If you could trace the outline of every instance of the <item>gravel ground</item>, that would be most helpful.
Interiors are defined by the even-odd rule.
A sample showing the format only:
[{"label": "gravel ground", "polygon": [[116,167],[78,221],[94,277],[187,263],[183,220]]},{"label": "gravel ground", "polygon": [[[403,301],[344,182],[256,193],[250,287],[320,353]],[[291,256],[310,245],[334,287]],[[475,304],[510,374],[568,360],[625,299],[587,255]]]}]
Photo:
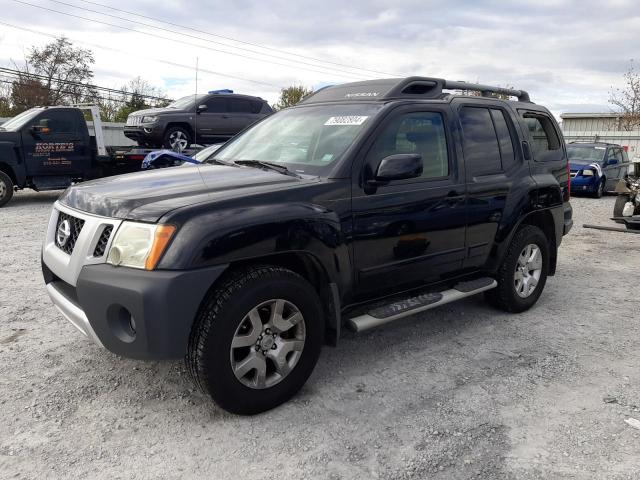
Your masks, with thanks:
[{"label": "gravel ground", "polygon": [[572,200],[576,225],[561,247],[557,276],[550,279],[537,306],[522,315],[510,315],[492,310],[478,296],[360,335],[347,335],[337,348],[326,348],[312,377],[299,395],[278,409],[253,417],[237,417],[221,411],[191,385],[182,363],[148,363],[122,359],[94,346],[58,315],[46,296],[39,269],[40,244],[55,194],[20,193],[0,214],[0,478],[71,478],[112,479],[164,478],[395,479],[540,479],[558,478],[640,479],[640,432],[623,421],[630,417],[640,419],[640,324],[635,293],[638,277],[640,236],[583,229],[582,223],[609,224],[614,198]]}]

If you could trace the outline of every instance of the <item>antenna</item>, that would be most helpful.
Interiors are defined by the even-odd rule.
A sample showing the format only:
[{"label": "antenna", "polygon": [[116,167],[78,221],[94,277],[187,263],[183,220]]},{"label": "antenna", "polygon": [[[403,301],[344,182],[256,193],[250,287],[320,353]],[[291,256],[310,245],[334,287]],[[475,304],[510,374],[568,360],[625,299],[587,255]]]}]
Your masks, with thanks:
[{"label": "antenna", "polygon": [[197,131],[198,115],[198,83],[199,57],[196,57],[195,85],[194,104],[194,110],[195,108],[194,117],[194,143],[197,144],[197,135],[198,129]]}]

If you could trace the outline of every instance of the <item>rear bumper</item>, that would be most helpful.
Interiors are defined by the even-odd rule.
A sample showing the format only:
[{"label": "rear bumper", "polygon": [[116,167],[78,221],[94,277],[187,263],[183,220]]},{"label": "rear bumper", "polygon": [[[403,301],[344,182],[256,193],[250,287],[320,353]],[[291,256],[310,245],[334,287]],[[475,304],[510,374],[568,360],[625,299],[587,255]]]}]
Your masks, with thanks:
[{"label": "rear bumper", "polygon": [[105,265],[89,265],[82,268],[75,287],[56,277],[43,261],[43,272],[47,290],[54,304],[63,316],[94,342],[121,356],[139,359],[174,359],[183,357],[186,353],[189,335],[200,305],[207,291],[225,269],[225,265],[203,269],[184,271],[148,271]]}]

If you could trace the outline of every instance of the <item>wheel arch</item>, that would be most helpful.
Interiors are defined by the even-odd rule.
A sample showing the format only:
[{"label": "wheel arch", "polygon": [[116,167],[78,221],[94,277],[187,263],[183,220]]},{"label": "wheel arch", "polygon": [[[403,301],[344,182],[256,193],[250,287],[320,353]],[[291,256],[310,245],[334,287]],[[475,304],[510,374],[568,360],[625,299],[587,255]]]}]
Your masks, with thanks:
[{"label": "wheel arch", "polygon": [[[324,309],[323,313],[325,317],[325,342],[331,345],[336,345],[340,334],[341,321],[340,314],[340,299],[337,284],[333,283],[327,271],[320,260],[310,252],[296,251],[274,253],[270,255],[255,258],[238,260],[230,262],[224,273],[212,283],[210,290],[214,289],[230,275],[240,269],[262,266],[275,266],[290,270],[307,280],[317,291]],[[205,294],[203,301],[207,298]]]},{"label": "wheel arch", "polygon": [[12,167],[8,164],[5,162],[0,161],[0,171],[8,175],[12,182],[16,187],[18,182],[17,178],[16,173]]}]

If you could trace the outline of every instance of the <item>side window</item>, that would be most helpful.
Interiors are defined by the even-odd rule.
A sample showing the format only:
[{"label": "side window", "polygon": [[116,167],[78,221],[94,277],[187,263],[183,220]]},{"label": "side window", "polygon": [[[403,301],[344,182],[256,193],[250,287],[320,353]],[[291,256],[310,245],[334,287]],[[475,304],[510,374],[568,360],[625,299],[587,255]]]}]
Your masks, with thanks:
[{"label": "side window", "polygon": [[392,154],[418,153],[422,156],[423,166],[422,179],[447,177],[449,173],[449,165],[447,144],[443,118],[439,112],[414,112],[399,115],[390,122],[375,142],[367,154],[366,163],[375,169],[382,159]]},{"label": "side window", "polygon": [[468,173],[466,177],[470,178],[474,176],[498,173],[502,171],[502,164],[497,134],[492,119],[492,114],[488,108],[468,107],[463,107],[460,111],[460,119],[462,127],[465,164]]},{"label": "side window", "polygon": [[515,163],[515,155],[513,139],[510,132],[507,121],[506,113],[499,109],[491,109],[491,114],[497,134],[500,150],[503,170],[507,170],[511,165]]},{"label": "side window", "polygon": [[230,99],[230,112],[237,113],[251,113],[252,109],[251,105],[249,100],[245,99]]},{"label": "side window", "polygon": [[225,113],[228,111],[227,106],[227,100],[224,98],[210,98],[204,103],[207,105],[207,109],[206,113]]},{"label": "side window", "polygon": [[618,162],[618,164],[620,164],[624,163],[623,150],[619,148],[615,150],[615,157]]},{"label": "side window", "polygon": [[50,134],[73,134],[77,133],[77,116],[72,112],[51,111],[53,112],[45,112],[35,123],[41,126],[50,128]]},{"label": "side window", "polygon": [[253,100],[254,101],[250,101],[251,111],[251,113],[256,114],[260,113],[261,112],[263,103],[261,101]]},{"label": "side window", "polygon": [[528,112],[523,114],[524,121],[527,126],[530,135],[533,154],[536,161],[556,161],[562,159],[562,149],[559,138],[550,118],[542,114]]}]

